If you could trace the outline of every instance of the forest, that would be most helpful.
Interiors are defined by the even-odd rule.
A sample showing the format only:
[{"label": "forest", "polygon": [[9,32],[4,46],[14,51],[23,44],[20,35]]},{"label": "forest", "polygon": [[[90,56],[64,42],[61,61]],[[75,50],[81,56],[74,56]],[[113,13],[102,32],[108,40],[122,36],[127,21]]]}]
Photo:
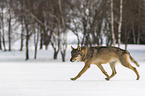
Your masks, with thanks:
[{"label": "forest", "polygon": [[62,61],[65,61],[66,52],[67,48],[67,34],[70,30],[77,38],[77,45],[86,46],[101,46],[105,37],[106,46],[113,46],[120,47],[120,44],[125,44],[127,50],[127,44],[145,44],[145,4],[145,0],[0,0],[0,50],[7,51],[12,51],[12,43],[16,42],[16,41],[20,40],[19,49],[21,51],[25,50],[26,54],[25,59],[29,61],[29,53],[30,39],[33,38],[35,47],[35,60],[37,57],[37,51],[43,49],[43,48],[48,49],[48,46],[52,46],[54,51],[53,58],[56,59],[59,51],[62,57]]}]

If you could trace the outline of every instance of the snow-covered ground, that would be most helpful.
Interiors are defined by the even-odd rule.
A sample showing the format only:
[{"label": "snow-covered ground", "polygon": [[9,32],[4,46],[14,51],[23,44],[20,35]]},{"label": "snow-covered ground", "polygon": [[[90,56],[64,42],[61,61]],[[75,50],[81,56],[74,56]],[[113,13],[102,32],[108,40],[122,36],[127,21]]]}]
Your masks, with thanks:
[{"label": "snow-covered ground", "polygon": [[[33,55],[34,53],[32,49],[30,52],[30,59],[29,61],[25,61],[25,52],[14,51],[10,52],[6,52],[0,51],[0,96],[145,96],[145,45],[130,45],[129,44],[128,49],[132,56],[137,60],[141,67],[137,67],[132,62],[131,64],[136,67],[139,73],[140,75],[140,80],[136,81],[136,74],[131,70],[124,67],[119,64],[118,63],[116,67],[117,73],[115,77],[113,77],[109,82],[104,79],[105,77],[101,71],[94,65],[93,64],[89,70],[88,68],[88,71],[82,75],[82,77],[75,81],[71,81],[70,78],[74,77],[77,75],[84,65],[83,63],[79,62],[69,62],[70,56],[70,46],[68,46],[68,49],[66,58],[66,62],[61,62],[61,58],[59,56],[58,60],[54,60],[52,59],[53,55],[53,51],[51,48],[48,50],[42,50],[38,51],[38,58],[37,60],[33,60]],[[109,74],[111,74],[111,70],[109,65],[105,65],[104,63],[104,67],[108,73]],[[123,44],[121,48],[124,48]]]}]

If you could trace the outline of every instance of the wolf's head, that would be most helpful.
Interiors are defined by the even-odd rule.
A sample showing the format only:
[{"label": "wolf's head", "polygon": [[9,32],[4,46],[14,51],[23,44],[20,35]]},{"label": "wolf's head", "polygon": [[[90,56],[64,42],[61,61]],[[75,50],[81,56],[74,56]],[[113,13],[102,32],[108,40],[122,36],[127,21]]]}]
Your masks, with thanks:
[{"label": "wolf's head", "polygon": [[74,60],[81,61],[82,59],[82,54],[81,47],[79,45],[77,49],[75,49],[71,46],[72,51],[71,52],[71,57],[70,61],[72,62],[76,61]]}]

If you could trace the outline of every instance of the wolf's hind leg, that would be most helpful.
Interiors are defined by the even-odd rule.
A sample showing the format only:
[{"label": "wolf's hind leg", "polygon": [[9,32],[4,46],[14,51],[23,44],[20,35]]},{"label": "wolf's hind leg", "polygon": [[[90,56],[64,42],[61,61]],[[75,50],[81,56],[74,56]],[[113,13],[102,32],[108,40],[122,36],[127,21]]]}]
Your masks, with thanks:
[{"label": "wolf's hind leg", "polygon": [[115,67],[117,62],[116,61],[114,62],[109,63],[112,70],[112,73],[110,77],[111,78],[115,75],[116,75],[117,72],[116,71]]},{"label": "wolf's hind leg", "polygon": [[138,81],[140,77],[138,72],[136,68],[132,66],[129,62],[128,57],[127,55],[123,55],[120,59],[121,64],[126,67],[132,70],[136,73],[137,77],[136,81],[137,79]]}]

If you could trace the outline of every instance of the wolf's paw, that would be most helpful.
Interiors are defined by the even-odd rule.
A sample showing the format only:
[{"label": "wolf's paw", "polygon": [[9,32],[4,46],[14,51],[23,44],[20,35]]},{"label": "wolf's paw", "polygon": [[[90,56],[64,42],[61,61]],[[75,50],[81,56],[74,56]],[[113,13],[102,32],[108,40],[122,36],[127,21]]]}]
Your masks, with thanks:
[{"label": "wolf's paw", "polygon": [[109,81],[110,78],[105,78],[105,80]]},{"label": "wolf's paw", "polygon": [[77,79],[73,78],[69,78],[73,81],[75,81]]},{"label": "wolf's paw", "polygon": [[139,80],[140,76],[139,78],[138,76],[136,80]]}]

